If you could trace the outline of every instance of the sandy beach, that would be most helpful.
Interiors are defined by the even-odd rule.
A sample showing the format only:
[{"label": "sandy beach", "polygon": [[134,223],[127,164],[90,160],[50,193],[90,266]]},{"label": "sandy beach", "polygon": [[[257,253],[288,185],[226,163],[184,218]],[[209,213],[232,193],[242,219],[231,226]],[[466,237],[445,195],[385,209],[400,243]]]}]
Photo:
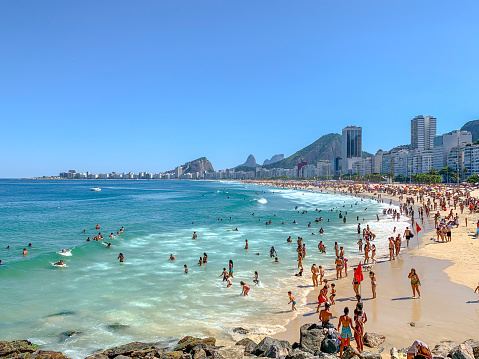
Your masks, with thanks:
[{"label": "sandy beach", "polygon": [[[458,208],[460,227],[453,229],[452,242],[442,243],[429,240],[436,237],[433,216],[419,223],[423,230],[411,240],[409,250],[403,240],[400,257],[393,261],[382,259],[373,267],[377,277],[377,299],[372,299],[371,285],[367,272],[363,272],[365,279],[360,287],[368,320],[365,326],[365,331],[385,335],[387,340],[382,346],[388,349],[394,346],[398,348],[408,347],[417,339],[421,340],[431,347],[443,340],[451,340],[459,343],[470,338],[479,338],[479,329],[477,325],[479,318],[479,305],[478,296],[473,289],[477,286],[479,265],[475,260],[479,254],[479,240],[472,237],[479,215],[465,213],[470,211],[465,209],[462,216]],[[307,298],[306,313],[301,310],[297,317],[289,322],[285,331],[276,334],[275,337],[293,342],[299,341],[299,328],[306,323],[319,323],[316,309],[319,291],[318,287],[311,291]],[[330,283],[335,283],[337,291],[336,304],[332,306],[333,324],[337,325],[339,317],[346,306],[353,310],[356,302],[352,285],[353,271],[349,269],[348,277],[339,280],[329,277]],[[421,299],[413,299],[408,275],[411,268],[415,268],[421,280]],[[398,202],[398,197],[382,194],[384,202],[391,200]],[[308,285],[312,285],[309,268],[305,268]],[[468,228],[465,227],[464,217],[468,217]],[[371,197],[371,194],[361,193],[361,197]],[[470,194],[477,197],[479,191],[475,191]],[[357,266],[357,263],[349,263],[349,266]],[[327,266],[331,263],[318,263]]]}]

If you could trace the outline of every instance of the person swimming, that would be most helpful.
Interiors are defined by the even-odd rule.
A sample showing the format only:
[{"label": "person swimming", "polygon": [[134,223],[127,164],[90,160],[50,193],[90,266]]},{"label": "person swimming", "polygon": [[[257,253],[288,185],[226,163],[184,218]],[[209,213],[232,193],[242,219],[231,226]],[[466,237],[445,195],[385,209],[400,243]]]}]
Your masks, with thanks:
[{"label": "person swimming", "polygon": [[172,255],[174,254],[170,254],[169,260],[176,260],[176,258]]},{"label": "person swimming", "polygon": [[101,228],[99,224],[97,224],[95,228],[97,230]]},{"label": "person swimming", "polygon": [[54,263],[55,266],[64,266],[63,260],[61,260],[59,261]]}]

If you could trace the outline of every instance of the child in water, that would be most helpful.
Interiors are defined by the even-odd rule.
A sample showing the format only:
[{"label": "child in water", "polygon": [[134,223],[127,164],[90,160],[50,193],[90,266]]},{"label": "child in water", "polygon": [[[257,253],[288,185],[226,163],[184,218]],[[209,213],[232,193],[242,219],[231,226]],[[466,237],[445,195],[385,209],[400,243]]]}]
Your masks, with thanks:
[{"label": "child in water", "polygon": [[188,268],[186,264],[184,266],[184,273],[187,274],[188,274]]},{"label": "child in water", "polygon": [[295,308],[296,303],[295,299],[292,295],[292,292],[290,291],[288,291],[288,295],[290,300],[288,304],[292,304],[292,311],[297,310],[296,306]]},{"label": "child in water", "polygon": [[259,276],[257,271],[255,271],[254,280],[252,281],[256,284],[254,285],[258,285],[259,283],[259,281],[258,276]]}]

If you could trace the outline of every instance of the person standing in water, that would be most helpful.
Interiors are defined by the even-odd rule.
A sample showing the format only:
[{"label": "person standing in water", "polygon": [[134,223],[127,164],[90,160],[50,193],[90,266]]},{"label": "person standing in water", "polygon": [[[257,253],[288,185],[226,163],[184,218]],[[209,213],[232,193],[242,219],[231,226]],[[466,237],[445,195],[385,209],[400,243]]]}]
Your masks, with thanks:
[{"label": "person standing in water", "polygon": [[415,298],[417,291],[418,297],[419,298],[420,298],[420,294],[419,287],[421,284],[418,276],[415,269],[413,268],[409,274],[408,277],[411,281],[411,285],[413,293],[413,298]]},{"label": "person standing in water", "polygon": [[197,234],[198,233],[194,232],[192,238],[193,239],[197,239]]},{"label": "person standing in water", "polygon": [[187,274],[188,274],[188,268],[186,264],[184,266],[184,273]]},{"label": "person standing in water", "polygon": [[242,284],[242,290],[241,294],[244,296],[247,296],[250,289],[250,288],[245,282],[241,281],[240,282],[241,286]]},{"label": "person standing in water", "polygon": [[233,266],[233,262],[230,258],[229,263],[229,269],[228,274],[229,272],[229,277],[234,278],[233,271],[234,273]]},{"label": "person standing in water", "polygon": [[245,241],[245,245],[244,249],[247,250],[249,248],[249,244],[247,238]]},{"label": "person standing in water", "polygon": [[121,253],[119,253],[119,255],[117,259],[119,259],[120,263],[123,262],[124,262],[124,255]]}]

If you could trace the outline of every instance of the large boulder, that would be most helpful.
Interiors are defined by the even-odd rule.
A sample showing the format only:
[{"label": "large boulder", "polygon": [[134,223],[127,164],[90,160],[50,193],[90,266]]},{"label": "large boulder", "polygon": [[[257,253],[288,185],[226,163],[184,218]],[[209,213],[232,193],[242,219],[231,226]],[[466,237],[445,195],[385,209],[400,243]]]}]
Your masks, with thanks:
[{"label": "large boulder", "polygon": [[[337,349],[335,341],[333,339],[325,338],[322,342],[320,351],[329,354],[335,354],[337,351]],[[317,353],[315,354],[320,354],[318,353]]]},{"label": "large boulder", "polygon": [[235,346],[228,346],[222,347],[215,351],[213,354],[212,358],[215,359],[243,359],[244,357],[244,352],[245,348],[243,346],[237,345],[233,345]]},{"label": "large boulder", "polygon": [[381,335],[373,333],[366,332],[364,336],[364,345],[368,346],[369,347],[376,348],[383,344],[386,338],[384,335]]},{"label": "large boulder", "polygon": [[13,354],[27,353],[31,353],[35,352],[38,348],[38,346],[26,340],[18,340],[10,342],[4,341],[0,341],[0,357],[10,356]]},{"label": "large boulder", "polygon": [[360,355],[362,359],[380,359],[382,358],[380,354],[369,350],[363,350]]},{"label": "large boulder", "polygon": [[278,358],[285,357],[290,353],[290,349],[288,348],[284,348],[281,346],[274,345],[272,346],[271,346],[269,351],[264,354],[265,357],[270,358]]},{"label": "large boulder", "polygon": [[316,358],[321,359],[337,359],[337,356],[333,354],[330,354],[321,352],[319,353],[318,354]]},{"label": "large boulder", "polygon": [[194,351],[193,354],[193,359],[203,359],[207,357],[206,351],[204,349],[200,348],[199,349]]},{"label": "large boulder", "polygon": [[313,355],[310,353],[302,351],[298,349],[293,349],[286,357],[286,359],[309,359],[313,358]]},{"label": "large boulder", "polygon": [[451,351],[457,346],[454,342],[450,341],[441,341],[439,344],[435,345],[435,346],[431,351],[433,358],[439,359],[442,358],[446,358]]},{"label": "large boulder", "polygon": [[178,342],[178,346],[174,349],[177,351],[182,351],[188,353],[195,347],[198,346],[206,346],[210,345],[214,346],[216,343],[216,339],[212,337],[204,338],[199,338],[188,336],[187,336]]},{"label": "large boulder", "polygon": [[467,344],[471,346],[472,347],[475,359],[479,359],[479,340],[469,339],[470,340],[466,340],[463,344]]},{"label": "large boulder", "polygon": [[359,357],[361,357],[361,355],[358,351],[357,349],[350,345],[343,350],[343,355],[342,353],[341,359],[350,359],[356,356]]},{"label": "large boulder", "polygon": [[128,356],[134,352],[136,351],[150,349],[156,349],[156,348],[153,343],[132,342],[127,344],[108,349],[101,353],[102,354],[107,356],[110,358],[114,358],[120,355]]},{"label": "large boulder", "polygon": [[472,346],[468,344],[463,343],[453,349],[449,354],[449,356],[453,359],[474,359],[474,352]]},{"label": "large boulder", "polygon": [[303,324],[300,329],[300,349],[307,352],[313,354],[321,349],[322,342],[326,336],[323,331],[323,329],[315,324]]},{"label": "large boulder", "polygon": [[278,350],[282,348],[281,342],[279,340],[268,337],[265,337],[256,347],[252,353],[253,354],[257,356],[266,356],[267,353],[270,352],[272,347],[276,347]]},{"label": "large boulder", "polygon": [[235,345],[240,345],[245,347],[245,352],[247,353],[253,353],[258,344],[252,340],[248,338],[244,338],[236,343]]}]

